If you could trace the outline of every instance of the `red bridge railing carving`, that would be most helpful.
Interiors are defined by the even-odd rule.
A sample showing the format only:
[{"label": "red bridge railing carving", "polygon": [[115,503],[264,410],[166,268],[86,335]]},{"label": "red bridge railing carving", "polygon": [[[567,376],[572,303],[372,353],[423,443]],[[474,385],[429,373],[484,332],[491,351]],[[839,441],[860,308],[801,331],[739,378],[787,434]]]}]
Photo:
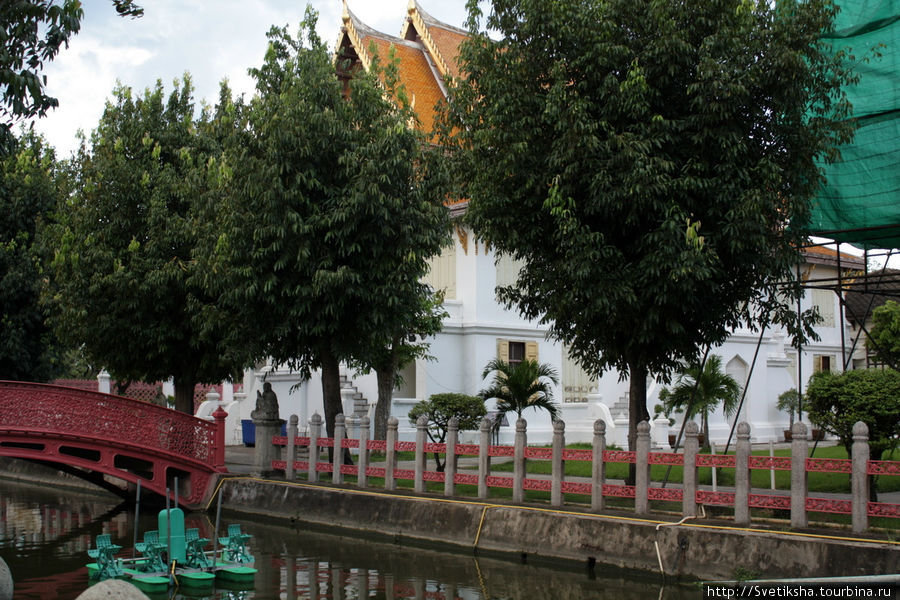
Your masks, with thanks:
[{"label": "red bridge railing carving", "polygon": [[217,424],[143,401],[78,389],[49,385],[19,382],[0,382],[0,455],[46,460],[109,474],[134,483],[140,478],[144,487],[162,494],[173,482],[174,476],[180,476],[180,501],[187,505],[199,504],[207,492],[206,488],[213,474],[224,471],[224,448],[217,445]]}]

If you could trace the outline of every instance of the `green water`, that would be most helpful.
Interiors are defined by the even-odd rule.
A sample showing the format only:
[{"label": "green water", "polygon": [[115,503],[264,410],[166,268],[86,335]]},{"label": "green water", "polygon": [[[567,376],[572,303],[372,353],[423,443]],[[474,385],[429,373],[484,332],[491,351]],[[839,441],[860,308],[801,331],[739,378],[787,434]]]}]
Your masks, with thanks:
[{"label": "green water", "polygon": [[[435,600],[532,600],[659,599],[676,600],[700,597],[697,587],[662,586],[658,579],[597,565],[593,570],[557,568],[364,540],[353,536],[311,532],[285,522],[258,522],[241,520],[243,530],[252,535],[250,550],[256,559],[257,574],[253,590],[217,589],[195,596],[178,589],[156,598],[275,599],[357,600],[361,598]],[[72,600],[89,585],[86,570],[87,552],[97,534],[107,533],[124,548],[120,556],[130,558],[134,527],[133,515],[110,496],[85,495],[43,487],[22,486],[2,480],[0,490],[0,555],[9,566],[15,580],[15,600]],[[213,538],[213,526],[206,514],[187,514],[186,527],[198,527],[202,537]],[[139,530],[156,529],[156,515],[145,511],[141,518]],[[230,520],[223,518],[222,531]]]}]

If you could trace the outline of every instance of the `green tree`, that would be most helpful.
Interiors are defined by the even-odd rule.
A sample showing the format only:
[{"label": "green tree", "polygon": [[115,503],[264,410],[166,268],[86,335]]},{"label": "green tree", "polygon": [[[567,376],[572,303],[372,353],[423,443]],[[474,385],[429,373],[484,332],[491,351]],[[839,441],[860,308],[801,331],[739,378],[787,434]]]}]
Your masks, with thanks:
[{"label": "green tree", "polygon": [[[805,395],[807,401],[809,418],[820,428],[838,437],[848,453],[852,457],[853,432],[852,427],[860,420],[868,426],[870,456],[872,460],[883,460],[886,454],[894,450],[900,441],[900,372],[892,369],[867,369],[848,371],[838,374],[827,371],[816,373],[810,378]],[[877,479],[871,475],[870,496],[873,501],[877,500]]]},{"label": "green tree", "polygon": [[117,379],[153,381],[174,377],[177,410],[192,413],[195,384],[219,381],[234,374],[241,365],[221,342],[222,331],[210,331],[205,325],[206,314],[217,302],[192,276],[198,266],[192,258],[202,228],[198,222],[198,203],[210,192],[205,172],[207,163],[220,152],[215,126],[206,112],[195,120],[191,81],[187,75],[166,99],[161,82],[136,97],[128,87],[118,87],[90,140],[90,149],[84,143],[77,158],[77,175],[74,195],[60,210],[49,299],[56,328],[72,346],[82,345],[87,360],[104,365]]},{"label": "green tree", "polygon": [[[309,8],[296,40],[285,29],[272,28],[264,64],[252,71],[257,87],[218,173],[230,192],[216,208],[221,234],[210,256],[209,276],[219,278],[223,300],[236,321],[246,324],[254,333],[249,343],[255,356],[267,356],[308,376],[312,369],[321,368],[327,434],[332,435],[335,416],[341,412],[339,362],[357,361],[379,369],[384,353],[419,333],[412,316],[433,292],[419,281],[428,269],[428,261],[450,238],[442,195],[435,182],[441,166],[418,132],[407,125],[412,114],[400,90],[392,89],[389,76],[378,82],[373,73],[359,73],[350,80],[345,93],[327,49],[315,32],[315,13]],[[386,361],[388,372],[398,364],[395,356]]]},{"label": "green tree", "polygon": [[873,323],[870,330],[868,347],[872,352],[876,360],[886,364],[895,369],[900,365],[900,303],[889,299],[885,304],[876,308],[871,315]]},{"label": "green tree", "polygon": [[446,144],[457,149],[458,195],[470,199],[468,215],[476,231],[500,253],[524,261],[516,285],[498,290],[505,304],[550,326],[550,336],[567,344],[581,364],[595,376],[612,367],[630,378],[629,444],[633,449],[638,421],[647,419],[646,382],[649,374],[667,381],[679,364],[698,358],[698,348],[723,342],[736,327],[782,322],[792,335],[811,334],[811,324],[791,312],[797,288],[776,290],[776,283],[792,280],[811,197],[821,181],[815,159],[835,157],[837,146],[852,137],[852,124],[842,121],[850,111],[839,86],[853,79],[841,56],[825,52],[817,36],[830,28],[836,8],[827,0],[772,2],[717,0],[699,2],[494,0],[485,21],[475,2],[469,2],[471,39],[461,48],[462,79],[453,86],[445,120]]},{"label": "green tree", "polygon": [[796,388],[792,388],[780,394],[776,404],[776,408],[781,411],[789,413],[789,429],[792,429],[794,423],[795,415],[799,415],[800,403],[800,396],[798,391]]},{"label": "green tree", "polygon": [[[82,3],[78,0],[63,0],[61,4],[53,0],[4,0],[0,5],[0,91],[0,151],[13,149],[14,139],[11,128],[17,119],[45,115],[48,110],[58,106],[58,100],[45,92],[46,78],[40,73],[46,63],[53,60],[63,45],[67,46],[69,39],[79,31],[83,14]],[[111,0],[120,16],[140,17],[144,11],[131,0]]]},{"label": "green tree", "polygon": [[[444,393],[431,395],[428,400],[419,401],[408,413],[409,421],[414,424],[422,414],[428,418],[428,426],[427,433],[430,440],[436,443],[445,443],[450,419],[455,417],[458,421],[458,431],[473,430],[478,428],[482,419],[486,414],[484,400],[480,397],[454,393]],[[444,472],[446,461],[441,461],[439,453],[435,453],[434,457],[437,471]]]},{"label": "green tree", "polygon": [[852,427],[858,421],[865,422],[869,429],[870,451],[873,460],[881,460],[885,453],[897,447],[900,436],[900,372],[892,369],[867,369],[848,371],[839,374],[823,371],[815,374],[811,377],[805,394],[809,409],[809,419],[826,431],[837,436],[850,455],[852,447]]},{"label": "green tree", "polygon": [[667,414],[673,411],[685,413],[685,418],[689,420],[699,415],[701,419],[701,429],[708,444],[710,439],[709,434],[708,415],[721,404],[726,415],[731,417],[737,409],[741,394],[741,385],[730,375],[722,372],[722,358],[717,355],[710,355],[703,366],[698,362],[693,362],[683,368],[678,374],[672,388],[665,388],[660,391],[659,398],[663,404]]},{"label": "green tree", "polygon": [[[441,306],[443,298],[441,293],[432,294],[430,290],[413,289],[406,294],[397,294],[398,299],[411,302],[408,306],[396,309],[398,318],[392,333],[388,332],[389,337],[377,336],[371,349],[363,354],[365,362],[355,361],[364,372],[374,370],[376,374],[378,395],[375,408],[373,428],[374,439],[386,439],[387,424],[392,403],[393,390],[402,383],[399,374],[400,370],[417,359],[431,359],[428,350],[430,346],[427,338],[441,331],[446,313]],[[418,281],[406,281],[418,288]]]},{"label": "green tree", "polygon": [[39,303],[40,289],[45,253],[39,236],[42,225],[55,209],[60,196],[60,173],[52,151],[39,137],[27,132],[17,143],[15,153],[0,156],[0,379],[45,381],[54,378],[59,367],[58,345],[50,329],[45,323],[45,315]]},{"label": "green tree", "polygon": [[490,386],[480,391],[478,396],[485,400],[496,399],[497,419],[508,412],[515,412],[518,418],[522,418],[523,411],[530,408],[547,411],[554,421],[558,415],[558,408],[554,402],[553,387],[559,383],[558,374],[552,366],[527,359],[517,363],[511,364],[500,359],[493,359],[486,365],[482,375],[483,380],[493,374]]}]

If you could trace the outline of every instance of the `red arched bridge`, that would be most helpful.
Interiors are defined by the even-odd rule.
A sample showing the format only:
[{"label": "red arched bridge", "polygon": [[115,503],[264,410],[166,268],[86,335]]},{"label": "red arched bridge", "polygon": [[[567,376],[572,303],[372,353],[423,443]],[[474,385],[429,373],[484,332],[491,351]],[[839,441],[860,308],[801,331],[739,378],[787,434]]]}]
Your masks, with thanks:
[{"label": "red arched bridge", "polygon": [[174,490],[174,481],[178,479],[179,503],[187,507],[199,507],[210,494],[218,474],[224,472],[224,420],[226,413],[220,408],[216,411],[214,423],[143,401],[95,392],[44,384],[0,381],[0,456],[50,463],[59,468],[109,489],[104,474],[135,484],[140,480],[142,488],[164,495],[167,489]]}]

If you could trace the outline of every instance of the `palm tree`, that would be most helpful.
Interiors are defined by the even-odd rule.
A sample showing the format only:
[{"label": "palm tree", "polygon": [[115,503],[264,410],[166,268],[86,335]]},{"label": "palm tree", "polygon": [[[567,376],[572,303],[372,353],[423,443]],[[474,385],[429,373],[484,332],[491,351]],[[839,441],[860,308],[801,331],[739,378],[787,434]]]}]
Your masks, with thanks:
[{"label": "palm tree", "polygon": [[686,419],[691,419],[697,415],[701,415],[701,427],[708,444],[709,441],[708,414],[721,403],[727,416],[731,417],[737,408],[741,393],[741,386],[732,376],[722,372],[722,360],[720,356],[710,355],[701,371],[701,364],[694,361],[685,366],[678,375],[672,389],[664,388],[658,396],[667,411],[686,412]]},{"label": "palm tree", "polygon": [[557,406],[553,401],[553,387],[559,383],[558,374],[550,365],[527,359],[515,364],[511,364],[499,359],[494,359],[487,364],[481,377],[486,378],[493,373],[493,377],[490,387],[479,392],[479,396],[485,400],[496,399],[497,421],[507,412],[515,412],[520,419],[524,410],[530,408],[547,410],[555,421],[559,413]]}]

